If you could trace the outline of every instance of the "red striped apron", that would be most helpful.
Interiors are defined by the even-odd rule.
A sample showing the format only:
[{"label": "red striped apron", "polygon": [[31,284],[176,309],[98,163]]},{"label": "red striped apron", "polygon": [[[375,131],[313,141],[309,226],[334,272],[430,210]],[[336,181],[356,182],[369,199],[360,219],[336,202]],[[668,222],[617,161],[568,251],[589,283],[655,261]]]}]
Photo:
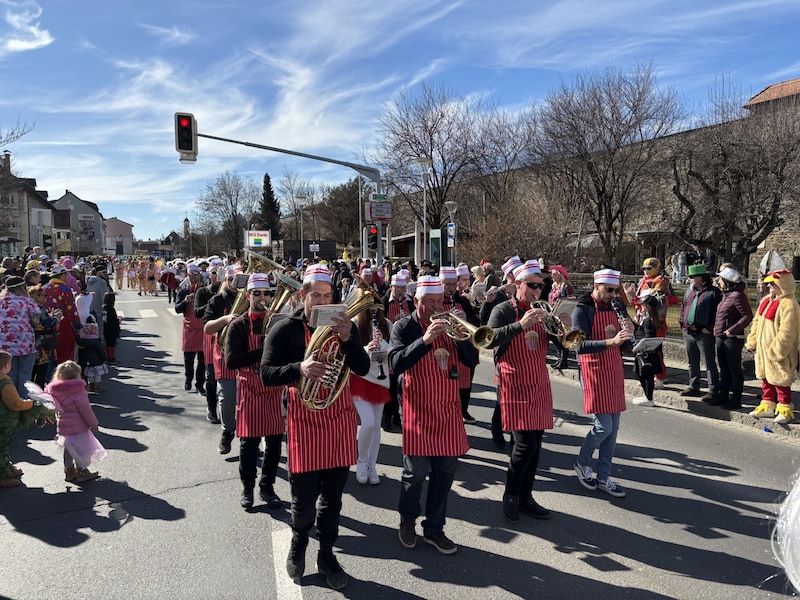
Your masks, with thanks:
[{"label": "red striped apron", "polygon": [[[599,352],[578,355],[584,392],[584,412],[588,414],[609,414],[620,413],[626,410],[623,364],[620,347],[611,347]],[[592,333],[589,339],[598,340],[613,338],[620,329],[618,318],[612,309],[602,310],[596,305],[595,315],[592,325]]]},{"label": "red striped apron", "polygon": [[[425,354],[420,360],[404,373],[402,434],[403,454],[410,456],[461,456],[470,449],[463,422],[457,380],[449,379],[448,372],[451,366],[457,364],[457,356],[455,344],[449,337],[442,335],[434,340],[431,351]],[[447,350],[448,355],[442,360],[444,369],[441,368],[435,354],[437,349]]]},{"label": "red striped apron", "polygon": [[[182,352],[202,352],[204,349],[204,337],[202,320],[194,315],[193,302],[186,302],[186,308],[183,317]],[[196,293],[199,286],[191,289],[192,294]]]},{"label": "red striped apron", "polygon": [[388,311],[386,318],[393,323],[409,315],[406,298],[401,299],[397,299],[391,300],[388,304]]},{"label": "red striped apron", "polygon": [[203,346],[204,352],[204,363],[207,365],[213,365],[213,352],[214,336],[211,334],[204,334],[204,342]]},{"label": "red striped apron", "polygon": [[535,431],[553,428],[553,402],[549,374],[546,364],[548,340],[547,331],[538,323],[513,338],[509,346],[497,362],[498,384],[500,395],[502,426],[504,431]]},{"label": "red striped apron", "polygon": [[[358,416],[347,384],[337,400],[327,409],[315,411],[310,410],[302,403],[295,384],[288,387],[287,402],[287,450],[290,473],[300,473],[340,467],[349,467],[357,462],[357,438]],[[306,347],[310,339],[308,328],[305,327]]]},{"label": "red striped apron", "polygon": [[[281,399],[284,386],[264,386],[260,374],[260,363],[256,363],[237,370],[237,382],[236,433],[238,437],[258,437],[283,434],[285,430],[284,420],[281,412]],[[248,338],[248,352],[263,348],[263,335],[251,332]]]},{"label": "red striped apron", "polygon": [[[464,366],[460,361],[456,363],[459,375],[458,384],[459,389],[471,389],[472,383],[473,372],[471,368]],[[445,297],[443,304],[443,308],[445,311],[449,311],[458,306],[460,306],[451,301],[449,297]]]},{"label": "red striped apron", "polygon": [[[224,350],[220,345],[218,340],[222,330],[213,335],[212,350],[214,372],[217,380],[224,379],[235,379],[236,375],[235,371],[227,369],[224,359]],[[227,306],[223,311],[223,315],[229,314],[230,310]]]}]

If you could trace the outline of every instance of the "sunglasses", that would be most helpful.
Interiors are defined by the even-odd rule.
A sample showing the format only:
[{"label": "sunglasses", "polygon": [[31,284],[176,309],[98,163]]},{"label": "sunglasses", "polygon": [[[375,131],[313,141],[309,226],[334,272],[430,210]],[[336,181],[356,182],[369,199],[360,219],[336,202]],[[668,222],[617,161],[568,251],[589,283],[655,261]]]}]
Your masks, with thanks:
[{"label": "sunglasses", "polygon": [[608,287],[606,286],[605,288],[608,293],[617,293],[619,290],[619,288],[613,287]]},{"label": "sunglasses", "polygon": [[540,290],[544,288],[544,283],[525,282],[526,286],[530,289],[540,289]]},{"label": "sunglasses", "polygon": [[259,297],[263,295],[265,296],[269,296],[272,294],[268,291],[256,290],[254,290],[249,293],[253,296]]}]

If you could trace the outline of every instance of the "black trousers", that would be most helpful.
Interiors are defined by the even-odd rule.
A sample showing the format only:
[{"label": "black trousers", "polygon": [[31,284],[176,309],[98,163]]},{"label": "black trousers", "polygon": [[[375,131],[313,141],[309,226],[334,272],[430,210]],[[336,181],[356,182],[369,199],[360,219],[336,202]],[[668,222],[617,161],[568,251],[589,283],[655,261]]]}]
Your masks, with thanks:
[{"label": "black trousers", "polygon": [[399,376],[395,374],[389,374],[389,393],[390,401],[384,405],[383,419],[391,423],[396,418],[400,416],[401,394],[402,396],[401,388],[399,384]]},{"label": "black trousers", "polygon": [[[290,474],[290,484],[292,497],[291,508],[291,526],[295,535],[304,539],[315,522],[321,550],[331,550],[337,539],[343,491],[349,476],[349,467],[334,468],[295,474]],[[317,501],[319,497],[319,508],[317,511]]]},{"label": "black trousers", "polygon": [[[193,377],[197,386],[203,385],[205,381],[205,372],[204,353],[202,352],[184,352],[184,361],[186,382],[191,384]],[[196,357],[198,364],[194,365]]]},{"label": "black trousers", "polygon": [[651,401],[653,400],[654,384],[654,375],[639,375],[639,380],[646,398]]},{"label": "black trousers", "polygon": [[[239,470],[240,478],[244,488],[248,490],[254,490],[257,474],[258,453],[261,437],[242,437],[240,441],[240,453]],[[281,454],[281,445],[283,434],[264,436],[266,447],[262,463],[262,470],[259,485],[260,490],[273,492],[273,486],[275,482]]]},{"label": "black trousers", "polygon": [[531,496],[536,471],[538,466],[543,434],[543,430],[524,430],[522,431],[512,431],[513,447],[508,471],[505,491],[506,495],[515,497],[524,500]]},{"label": "black trousers", "polygon": [[214,370],[213,363],[205,365],[205,383],[207,406],[209,412],[213,415],[217,415],[217,405],[218,401],[217,394],[217,382]]}]

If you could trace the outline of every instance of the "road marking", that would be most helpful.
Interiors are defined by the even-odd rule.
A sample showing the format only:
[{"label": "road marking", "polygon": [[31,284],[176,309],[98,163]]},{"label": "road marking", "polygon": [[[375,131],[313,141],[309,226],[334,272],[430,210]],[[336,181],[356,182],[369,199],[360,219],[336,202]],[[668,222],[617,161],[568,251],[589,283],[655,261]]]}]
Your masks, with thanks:
[{"label": "road marking", "polygon": [[156,310],[150,309],[141,309],[139,312],[141,318],[151,318],[158,317],[158,314]]},{"label": "road marking", "polygon": [[[290,527],[282,523],[273,522],[272,537],[272,552],[274,567],[274,572],[277,594],[277,598],[284,600],[303,599],[302,587],[290,579],[286,571],[285,562],[292,536],[292,531]],[[314,564],[307,561],[307,565]]]}]

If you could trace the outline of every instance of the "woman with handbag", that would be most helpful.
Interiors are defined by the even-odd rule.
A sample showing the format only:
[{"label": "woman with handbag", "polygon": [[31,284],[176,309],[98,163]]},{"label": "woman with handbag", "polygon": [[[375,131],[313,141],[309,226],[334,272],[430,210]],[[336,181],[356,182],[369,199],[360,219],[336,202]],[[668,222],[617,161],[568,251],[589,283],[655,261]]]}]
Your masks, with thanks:
[{"label": "woman with handbag", "polygon": [[[661,345],[656,350],[635,352],[635,371],[643,388],[644,396],[634,397],[631,403],[641,406],[654,406],[653,397],[655,375],[661,374],[663,362]],[[659,300],[653,295],[646,295],[641,302],[640,318],[637,328],[636,339],[656,338],[661,325],[661,320],[659,314]]]}]

